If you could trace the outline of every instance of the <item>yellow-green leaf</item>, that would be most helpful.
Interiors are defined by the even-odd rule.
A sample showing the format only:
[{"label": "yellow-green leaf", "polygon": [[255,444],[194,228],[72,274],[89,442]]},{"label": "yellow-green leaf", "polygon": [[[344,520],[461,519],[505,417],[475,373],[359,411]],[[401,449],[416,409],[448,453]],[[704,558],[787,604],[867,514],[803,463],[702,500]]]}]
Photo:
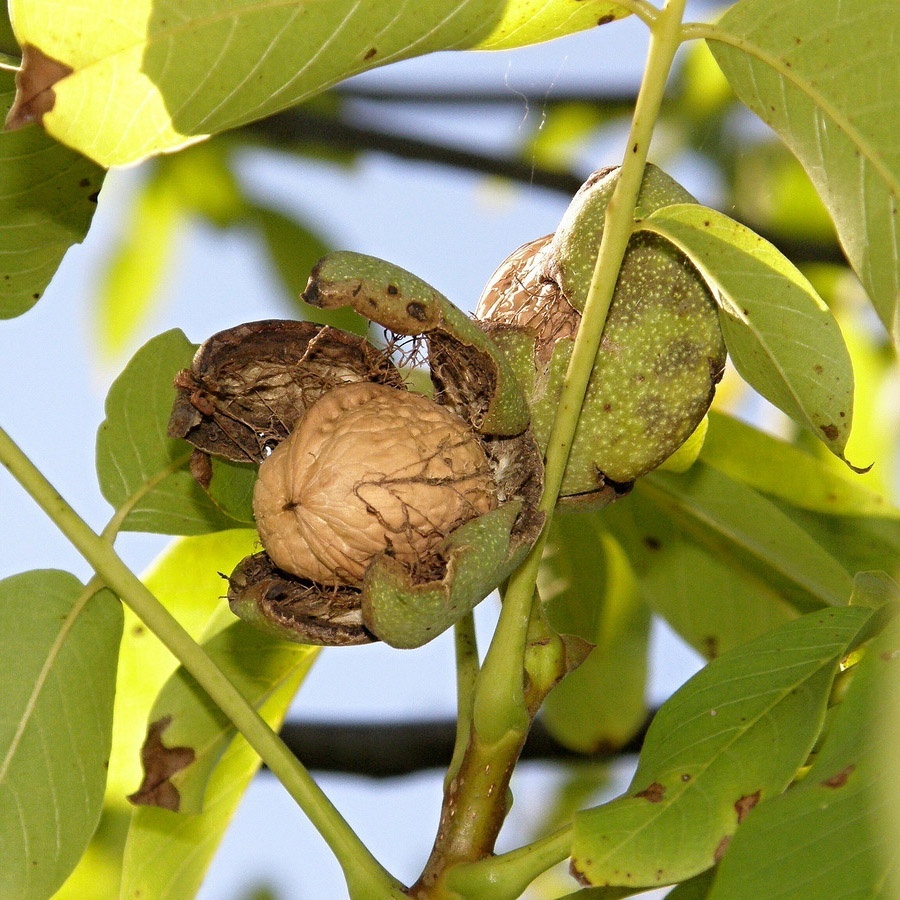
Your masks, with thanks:
[{"label": "yellow-green leaf", "polygon": [[26,68],[45,90],[33,96],[20,95],[11,119],[14,125],[38,118],[53,136],[106,166],[129,163],[282,110],[354,74],[391,62],[434,51],[471,47],[491,35],[504,16],[506,0],[431,0],[427,3],[374,0],[304,0],[275,4],[258,0],[223,0],[212,5],[204,0],[183,0],[173,7],[146,0],[89,0],[75,5],[59,0],[11,0],[10,7],[18,41],[27,49]]},{"label": "yellow-green leaf", "polygon": [[712,411],[709,418],[710,426],[700,457],[702,461],[757,490],[786,501],[797,507],[825,514],[900,518],[900,510],[882,495],[866,488],[860,482],[859,476],[833,469],[822,460],[793,445],[765,433],[730,416]]},{"label": "yellow-green leaf", "polygon": [[97,306],[99,340],[101,348],[112,356],[125,349],[147,318],[160,294],[159,288],[176,247],[176,241],[185,218],[185,209],[170,185],[156,172],[141,186],[130,210],[128,220],[121,227],[117,244],[99,284]]},{"label": "yellow-green leaf", "polygon": [[[188,813],[201,812],[208,778],[236,732],[230,721],[182,666],[178,668],[163,687],[149,714],[148,734],[143,751],[146,777],[144,783],[132,797],[133,802]],[[206,651],[250,703],[260,707],[287,680],[292,679],[298,667],[306,673],[319,648],[278,640],[240,621],[235,621],[202,643]]]},{"label": "yellow-green leaf", "polygon": [[[260,758],[239,734],[231,742],[211,774],[205,792],[203,812],[192,816],[179,815],[162,809],[143,807],[134,812],[125,849],[122,898],[152,897],[156,900],[178,900],[196,895],[208,867],[248,785],[260,767]],[[278,729],[314,657],[314,651],[306,656],[307,663],[296,668],[259,708],[260,714],[273,729]]]},{"label": "yellow-green leaf", "polygon": [[595,515],[558,515],[553,521],[548,547],[543,559],[538,583],[550,625],[560,633],[575,634],[595,645],[585,661],[550,692],[542,710],[543,721],[553,735],[566,746],[589,754],[603,747],[623,747],[643,723],[647,714],[645,696],[650,618],[650,612],[641,597],[627,558],[613,537],[601,527],[603,519]]},{"label": "yellow-green leaf", "polygon": [[[146,731],[147,717],[155,698],[166,679],[176,668],[178,662],[130,610],[126,609],[124,634],[119,658],[112,745],[103,815],[98,833],[87,855],[58,893],[57,900],[81,900],[88,896],[108,897],[117,896],[122,857],[132,808],[125,797],[137,789],[141,779],[140,748]],[[223,598],[225,582],[218,572],[231,570],[241,558],[254,551],[258,538],[256,530],[232,530],[182,539],[173,543],[153,565],[143,580],[197,641],[212,632],[218,611],[228,607]],[[100,885],[99,878],[105,878],[105,891]]]},{"label": "yellow-green leaf", "polygon": [[507,3],[501,17],[489,35],[479,42],[478,49],[493,50],[513,48],[549,40],[579,31],[603,25],[630,14],[615,2],[596,2],[574,3],[569,0],[513,0]]}]

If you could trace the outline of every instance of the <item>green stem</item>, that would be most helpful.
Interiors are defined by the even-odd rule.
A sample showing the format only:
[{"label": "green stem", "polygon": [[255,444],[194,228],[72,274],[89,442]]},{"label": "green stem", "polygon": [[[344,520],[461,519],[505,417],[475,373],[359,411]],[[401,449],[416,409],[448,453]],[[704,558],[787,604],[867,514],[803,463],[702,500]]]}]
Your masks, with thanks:
[{"label": "green stem", "polygon": [[659,16],[659,10],[647,0],[616,0],[617,4],[639,18],[650,28]]},{"label": "green stem", "polygon": [[[419,881],[409,891],[417,898],[476,897],[503,899],[516,896],[532,878],[570,852],[571,831],[565,830],[517,854],[508,854],[495,871],[491,853],[508,807],[508,783],[536,709],[552,685],[556,670],[565,663],[565,648],[549,648],[557,662],[546,670],[540,691],[526,692],[529,628],[537,578],[547,533],[546,525],[538,542],[507,584],[498,625],[476,681],[469,744],[447,787],[439,830],[432,854]],[[622,263],[633,228],[634,215],[650,142],[674,58],[682,37],[681,28],[686,0],[669,0],[659,12],[645,4],[628,2],[628,9],[644,11],[651,29],[650,47],[623,163],[606,214],[604,228],[587,298],[546,451],[545,485],[539,507],[549,521],[555,508],[584,399]],[[533,662],[543,671],[550,658],[533,653]]]},{"label": "green stem", "polygon": [[[632,231],[634,214],[653,131],[674,57],[682,38],[681,26],[686,0],[669,0],[652,24],[647,62],[617,183],[606,212],[604,229],[584,310],[564,382],[545,457],[545,485],[540,507],[549,520],[555,508],[583,403],[617,281],[618,274]],[[496,740],[505,729],[521,727],[526,718],[521,674],[531,603],[547,534],[547,527],[521,567],[511,576],[498,626],[481,671],[475,710],[475,726],[487,741]]]},{"label": "green stem", "polygon": [[479,665],[474,618],[471,612],[457,622],[454,628],[457,675],[457,730],[453,755],[444,780],[445,790],[459,770],[470,738],[475,686],[479,670]]},{"label": "green stem", "polygon": [[242,734],[268,767],[279,779],[326,841],[341,863],[352,897],[405,897],[405,890],[377,862],[290,750],[180,624],[123,562],[110,543],[95,533],[54,488],[4,430],[0,427],[0,461],[90,564],[106,585],[123,600],[198,682]]},{"label": "green stem", "polygon": [[572,826],[568,825],[545,837],[512,851],[494,856],[489,856],[476,862],[460,866],[450,872],[447,879],[448,887],[462,897],[476,897],[480,900],[505,900],[521,896],[534,879],[570,856],[572,845]]}]

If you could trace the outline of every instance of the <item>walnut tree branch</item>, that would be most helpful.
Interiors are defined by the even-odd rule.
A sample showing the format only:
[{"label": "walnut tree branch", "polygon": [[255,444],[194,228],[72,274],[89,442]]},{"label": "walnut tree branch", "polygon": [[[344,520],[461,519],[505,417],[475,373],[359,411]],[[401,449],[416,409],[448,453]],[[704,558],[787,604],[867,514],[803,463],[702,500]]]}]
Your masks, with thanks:
[{"label": "walnut tree branch", "polygon": [[[481,153],[358,123],[301,105],[243,127],[242,132],[265,140],[267,146],[281,146],[287,149],[303,147],[322,147],[352,152],[374,152],[408,160],[449,167],[505,179],[535,188],[541,188],[571,197],[581,185],[586,174],[554,171],[513,157]],[[800,238],[756,228],[757,232],[796,264],[822,263],[848,265],[844,254],[836,241]],[[594,98],[590,101],[615,111],[621,105],[623,111],[633,99],[621,94]],[[465,95],[448,92],[421,94],[460,103],[470,98],[475,102],[482,94]],[[395,96],[399,100],[407,95],[404,91]],[[362,98],[366,96],[361,90],[354,93]],[[501,102],[493,94],[490,102]],[[523,98],[513,94],[520,104]]]},{"label": "walnut tree branch", "polygon": [[[360,775],[372,778],[391,778],[425,770],[446,768],[452,756],[457,721],[450,719],[419,721],[355,723],[287,721],[280,732],[282,738],[308,769],[316,771]],[[653,711],[643,725],[627,744],[618,748],[600,748],[593,754],[580,754],[570,750],[555,740],[538,719],[532,728],[520,758],[535,761],[608,761],[636,754],[640,751]]]}]

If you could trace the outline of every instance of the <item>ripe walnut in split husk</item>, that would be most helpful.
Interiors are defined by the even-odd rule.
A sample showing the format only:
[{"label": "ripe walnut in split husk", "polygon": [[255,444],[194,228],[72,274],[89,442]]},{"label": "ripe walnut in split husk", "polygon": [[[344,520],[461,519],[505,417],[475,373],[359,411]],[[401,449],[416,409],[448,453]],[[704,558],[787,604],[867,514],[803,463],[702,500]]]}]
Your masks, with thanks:
[{"label": "ripe walnut in split husk", "polygon": [[[637,233],[628,244],[585,399],[561,491],[562,502],[609,503],[636,479],[660,465],[683,444],[706,415],[725,364],[726,353],[715,302],[700,274],[679,250],[655,234]],[[546,445],[587,294],[604,225],[605,214],[618,177],[617,167],[594,173],[575,196],[555,233],[533,241],[513,253],[492,277],[479,302],[477,317],[511,362],[530,399],[533,431],[541,447]],[[692,196],[652,164],[646,170],[636,212],[638,218],[673,203],[694,202]]]},{"label": "ripe walnut in split husk", "polygon": [[418,647],[452,625],[509,575],[535,542],[543,519],[536,509],[542,485],[542,459],[528,427],[528,406],[507,361],[480,329],[437,292],[411,274],[383,262],[354,254],[333,254],[315,267],[306,298],[324,307],[350,305],[396,335],[424,336],[415,346],[427,346],[434,398],[407,390],[387,351],[333,328],[299,323],[255,323],[217,335],[198,351],[192,370],[180,373],[169,433],[189,439],[203,453],[260,464],[252,503],[264,551],[243,560],[229,578],[229,601],[237,615],[278,636],[306,643],[353,644],[379,639],[398,647]]},{"label": "ripe walnut in split husk", "polygon": [[477,437],[461,419],[424,396],[369,383],[348,384],[327,392],[309,409],[294,432],[262,463],[254,495],[254,510],[260,537],[271,559],[285,572],[327,584],[331,582],[361,587],[369,565],[389,547],[392,558],[412,568],[421,565],[460,524],[496,508],[497,499],[487,457]]}]

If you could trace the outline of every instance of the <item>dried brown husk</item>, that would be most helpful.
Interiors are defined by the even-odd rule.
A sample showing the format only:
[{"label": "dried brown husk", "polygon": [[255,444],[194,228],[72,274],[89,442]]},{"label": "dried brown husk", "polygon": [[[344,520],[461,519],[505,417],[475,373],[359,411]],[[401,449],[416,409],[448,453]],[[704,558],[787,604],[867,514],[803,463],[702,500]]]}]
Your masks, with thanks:
[{"label": "dried brown husk", "polygon": [[283,639],[289,634],[295,642],[328,646],[347,646],[371,643],[378,640],[363,624],[359,589],[337,586],[326,589],[320,584],[290,575],[278,569],[265,552],[260,552],[242,559],[229,578],[228,600],[232,607],[243,606],[241,617]]},{"label": "dried brown husk", "polygon": [[328,326],[285,320],[265,320],[241,325],[215,334],[200,347],[190,369],[180,371],[175,379],[176,397],[168,427],[168,436],[186,439],[201,451],[233,461],[259,463],[291,432],[308,407],[324,393],[339,384],[368,381],[403,389],[402,378],[387,353],[374,347],[362,337]]}]

